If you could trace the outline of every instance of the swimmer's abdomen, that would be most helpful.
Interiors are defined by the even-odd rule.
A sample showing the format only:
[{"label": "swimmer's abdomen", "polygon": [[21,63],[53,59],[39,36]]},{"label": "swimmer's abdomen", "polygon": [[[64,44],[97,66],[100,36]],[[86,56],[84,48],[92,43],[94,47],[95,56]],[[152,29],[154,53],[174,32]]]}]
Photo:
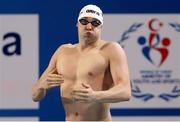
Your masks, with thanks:
[{"label": "swimmer's abdomen", "polygon": [[65,80],[65,81],[61,86],[61,99],[63,103],[66,114],[66,116],[72,118],[76,117],[76,120],[84,120],[88,118],[88,120],[103,120],[103,118],[105,118],[110,114],[109,109],[109,104],[107,103],[75,103],[73,100],[71,93],[74,87],[75,88],[82,88],[81,82],[80,81],[76,82],[71,81],[67,80]]}]

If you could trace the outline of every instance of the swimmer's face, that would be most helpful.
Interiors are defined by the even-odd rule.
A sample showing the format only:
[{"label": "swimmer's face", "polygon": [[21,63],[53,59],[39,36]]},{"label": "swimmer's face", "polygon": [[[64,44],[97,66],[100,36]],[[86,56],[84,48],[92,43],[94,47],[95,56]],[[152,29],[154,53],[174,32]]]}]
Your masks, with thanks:
[{"label": "swimmer's face", "polygon": [[94,18],[90,17],[83,17],[85,18],[81,18],[78,22],[77,27],[78,25],[78,30],[80,38],[85,39],[87,41],[95,40],[100,38],[101,34],[102,25],[100,21]]}]

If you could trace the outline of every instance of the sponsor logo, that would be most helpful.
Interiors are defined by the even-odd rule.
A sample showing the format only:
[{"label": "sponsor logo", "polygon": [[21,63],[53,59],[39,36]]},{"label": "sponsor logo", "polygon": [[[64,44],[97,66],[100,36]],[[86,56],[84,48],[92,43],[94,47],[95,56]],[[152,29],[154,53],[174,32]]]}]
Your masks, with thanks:
[{"label": "sponsor logo", "polygon": [[[143,59],[150,64],[152,65],[147,68],[148,67],[142,67],[138,70],[140,77],[138,78],[133,78],[132,81],[132,91],[133,95],[135,98],[143,101],[146,102],[153,99],[153,98],[158,99],[160,99],[167,102],[172,101],[177,98],[180,97],[180,86],[179,88],[180,79],[178,78],[173,77],[174,69],[165,66],[163,67],[170,57],[171,53],[170,47],[174,42],[175,44],[175,40],[171,39],[172,34],[171,36],[170,34],[165,35],[159,32],[164,29],[166,29],[165,32],[172,31],[175,33],[180,32],[180,25],[176,22],[171,22],[167,23],[163,22],[163,20],[156,18],[151,18],[149,19],[143,23],[144,22],[135,23],[131,24],[129,28],[125,31],[123,33],[119,41],[118,41],[125,49],[129,47],[127,46],[125,42],[131,39],[131,35],[134,33],[138,33],[136,32],[141,29],[147,30],[145,32],[141,33],[138,34],[136,40],[136,44],[139,50],[140,50],[140,54]],[[154,88],[154,87],[161,88],[162,88],[161,90],[159,89],[149,90],[148,86]],[[165,88],[166,87],[169,88],[168,92],[165,90],[163,90],[163,84]],[[169,29],[168,31],[167,29],[167,25]],[[163,27],[166,26],[166,28]]]}]

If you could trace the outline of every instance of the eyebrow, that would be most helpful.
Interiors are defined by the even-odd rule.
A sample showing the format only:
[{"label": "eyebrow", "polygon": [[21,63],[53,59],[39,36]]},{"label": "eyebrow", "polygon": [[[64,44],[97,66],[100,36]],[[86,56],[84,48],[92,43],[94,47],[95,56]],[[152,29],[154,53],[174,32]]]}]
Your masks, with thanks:
[{"label": "eyebrow", "polygon": [[[100,21],[98,19],[94,18],[92,18],[92,21],[97,20],[95,21]],[[88,17],[84,17],[81,19],[85,19],[88,20]]]}]

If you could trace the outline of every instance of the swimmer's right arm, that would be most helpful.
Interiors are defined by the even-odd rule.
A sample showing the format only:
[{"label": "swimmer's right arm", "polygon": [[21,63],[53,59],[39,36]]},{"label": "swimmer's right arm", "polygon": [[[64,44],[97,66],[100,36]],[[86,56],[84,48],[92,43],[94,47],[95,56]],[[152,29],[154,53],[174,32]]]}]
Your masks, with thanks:
[{"label": "swimmer's right arm", "polygon": [[59,53],[60,53],[61,47],[59,47],[55,53],[53,55],[47,68],[42,75],[38,81],[33,85],[32,90],[32,97],[33,101],[37,102],[38,101],[42,100],[45,97],[48,90],[48,89],[58,86],[60,86],[61,83],[63,83],[63,77],[62,75],[57,73],[56,64]]}]

